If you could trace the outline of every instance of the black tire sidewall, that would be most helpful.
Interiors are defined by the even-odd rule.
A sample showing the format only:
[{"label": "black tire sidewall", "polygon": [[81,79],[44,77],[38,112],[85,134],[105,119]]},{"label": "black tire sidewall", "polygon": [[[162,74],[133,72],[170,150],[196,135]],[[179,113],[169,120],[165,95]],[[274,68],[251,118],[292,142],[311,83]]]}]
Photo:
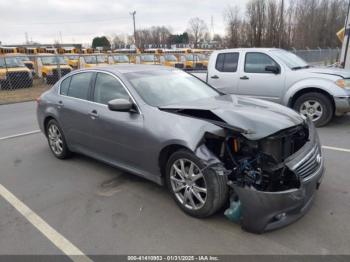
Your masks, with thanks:
[{"label": "black tire sidewall", "polygon": [[329,123],[333,117],[334,111],[332,104],[329,98],[323,94],[321,93],[314,92],[310,93],[307,93],[300,96],[295,102],[293,107],[296,112],[300,113],[300,108],[302,104],[306,101],[310,100],[314,100],[320,103],[323,109],[323,113],[321,117],[316,121],[314,121],[315,126],[320,127],[325,125]]},{"label": "black tire sidewall", "polygon": [[[204,165],[194,154],[187,150],[179,150],[171,155],[167,162],[166,169],[166,184],[173,198],[179,207],[186,213],[192,216],[201,218],[210,216],[220,209],[227,198],[228,191],[226,183],[227,183],[227,177],[222,175],[220,179],[218,176],[211,168],[204,169],[206,167]],[[179,202],[174,193],[171,185],[170,178],[170,174],[171,168],[174,162],[180,158],[187,159],[193,162],[201,169],[203,169],[203,174],[207,189],[207,198],[205,203],[203,207],[197,210],[192,210],[187,208]],[[225,186],[222,186],[222,181],[224,181]]]},{"label": "black tire sidewall", "polygon": [[[63,132],[57,121],[55,119],[51,119],[47,124],[45,130],[48,143],[50,149],[54,156],[60,159],[64,159],[69,157],[71,153],[68,148]],[[57,127],[61,134],[62,140],[62,150],[61,154],[57,154],[52,150],[49,139],[48,134],[48,130],[50,126],[51,126],[54,125]]]}]

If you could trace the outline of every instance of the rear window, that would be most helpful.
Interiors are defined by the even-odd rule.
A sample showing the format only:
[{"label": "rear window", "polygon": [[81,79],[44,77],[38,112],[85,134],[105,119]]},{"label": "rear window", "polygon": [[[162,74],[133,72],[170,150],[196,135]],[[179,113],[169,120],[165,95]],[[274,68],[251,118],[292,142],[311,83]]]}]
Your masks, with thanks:
[{"label": "rear window", "polygon": [[216,70],[217,70],[221,72],[236,72],[237,70],[239,55],[239,53],[235,52],[237,53],[224,53],[218,54],[216,62],[216,67],[215,65]]},{"label": "rear window", "polygon": [[88,99],[88,95],[90,86],[90,82],[93,75],[93,73],[89,72],[87,73],[80,73],[76,74],[71,77],[70,85],[68,91],[68,96],[86,100]]},{"label": "rear window", "polygon": [[69,77],[67,78],[61,82],[60,89],[60,94],[63,95],[68,95],[68,91],[71,78],[72,77]]}]

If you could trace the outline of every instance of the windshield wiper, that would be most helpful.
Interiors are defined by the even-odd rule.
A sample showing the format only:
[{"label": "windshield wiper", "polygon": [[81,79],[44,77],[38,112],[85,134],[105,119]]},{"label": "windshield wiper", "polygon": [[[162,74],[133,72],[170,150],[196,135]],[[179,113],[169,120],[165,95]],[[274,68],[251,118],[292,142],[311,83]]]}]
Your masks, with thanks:
[{"label": "windshield wiper", "polygon": [[294,70],[297,70],[310,68],[310,65],[305,65],[307,66],[299,66],[293,67],[290,69]]}]

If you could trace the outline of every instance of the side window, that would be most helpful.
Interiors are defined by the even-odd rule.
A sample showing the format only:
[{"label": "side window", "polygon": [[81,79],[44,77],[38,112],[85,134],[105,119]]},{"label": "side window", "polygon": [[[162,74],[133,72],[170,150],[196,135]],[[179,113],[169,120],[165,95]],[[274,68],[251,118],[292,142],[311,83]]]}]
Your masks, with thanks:
[{"label": "side window", "polygon": [[119,80],[108,74],[100,73],[99,73],[98,72],[95,85],[94,96],[94,101],[98,103],[105,104],[114,99],[129,99],[129,96],[127,92]]},{"label": "side window", "polygon": [[239,53],[220,53],[222,54],[218,54],[215,67],[218,71],[223,72],[236,72],[237,70],[239,55]]},{"label": "side window", "polygon": [[270,73],[265,70],[266,66],[279,66],[272,58],[265,54],[261,53],[247,53],[246,55],[245,62],[245,66],[244,71],[248,73]]},{"label": "side window", "polygon": [[88,72],[90,73],[80,73],[76,74],[71,77],[70,85],[68,91],[68,96],[69,96],[81,99],[87,100],[89,92],[91,77],[92,79],[93,73]]},{"label": "side window", "polygon": [[60,87],[60,94],[63,95],[68,95],[68,91],[71,79],[71,77],[69,77],[67,78],[61,82]]}]

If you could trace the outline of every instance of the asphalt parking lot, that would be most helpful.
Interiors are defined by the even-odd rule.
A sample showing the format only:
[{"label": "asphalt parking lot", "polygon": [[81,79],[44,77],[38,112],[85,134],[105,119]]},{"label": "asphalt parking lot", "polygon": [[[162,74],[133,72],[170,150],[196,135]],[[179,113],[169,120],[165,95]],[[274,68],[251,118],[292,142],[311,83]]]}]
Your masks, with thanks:
[{"label": "asphalt parking lot", "polygon": [[[84,254],[90,255],[101,254],[350,254],[349,243],[350,229],[349,225],[350,217],[350,115],[334,119],[329,126],[319,129],[327,170],[313,207],[302,219],[285,228],[260,235],[252,234],[242,231],[239,225],[230,222],[221,214],[201,220],[187,216],[177,207],[165,189],[149,181],[127,174],[86,157],[77,155],[68,160],[60,161],[51,154],[45,138],[38,130],[35,113],[35,102],[0,105],[0,254],[64,254],[62,249],[75,247]],[[23,211],[24,206],[31,209]],[[10,203],[6,198],[12,199]]]}]

